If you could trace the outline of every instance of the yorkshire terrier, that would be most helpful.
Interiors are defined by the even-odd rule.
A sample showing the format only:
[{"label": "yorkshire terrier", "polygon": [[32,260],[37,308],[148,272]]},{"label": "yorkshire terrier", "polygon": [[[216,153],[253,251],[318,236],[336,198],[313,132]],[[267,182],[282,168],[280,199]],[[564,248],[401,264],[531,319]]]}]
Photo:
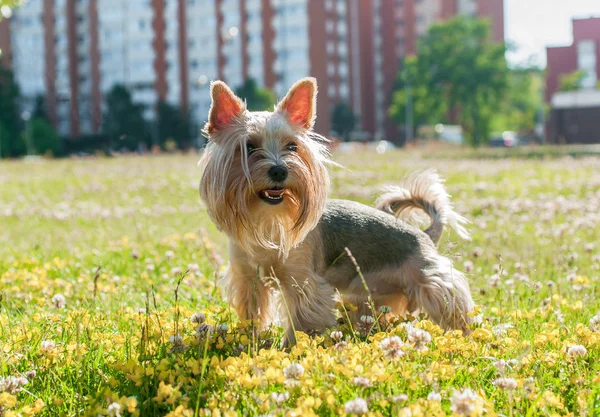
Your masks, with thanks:
[{"label": "yorkshire terrier", "polygon": [[[315,78],[304,78],[294,84],[273,112],[250,112],[226,84],[220,81],[213,82],[210,89],[212,102],[204,132],[209,141],[199,163],[203,170],[200,186],[200,195],[212,220],[229,238],[230,265],[224,281],[228,298],[241,320],[256,319],[264,326],[273,321],[276,303],[285,322],[287,343],[295,343],[294,331],[321,333],[336,324],[334,308],[339,296],[359,307],[355,315],[372,314],[368,308],[388,306],[398,315],[422,311],[444,329],[468,329],[474,304],[466,277],[454,268],[451,261],[438,253],[436,246],[446,225],[452,226],[462,238],[469,238],[463,225],[467,221],[454,211],[440,177],[433,171],[427,171],[413,176],[404,188],[394,187],[379,198],[374,208],[349,200],[328,200],[329,185],[327,140],[312,130],[315,121],[317,86]],[[431,225],[424,231],[399,219],[400,215],[410,214],[416,210],[424,211],[431,219]],[[274,302],[273,289],[280,289],[282,297],[279,303]]]}]

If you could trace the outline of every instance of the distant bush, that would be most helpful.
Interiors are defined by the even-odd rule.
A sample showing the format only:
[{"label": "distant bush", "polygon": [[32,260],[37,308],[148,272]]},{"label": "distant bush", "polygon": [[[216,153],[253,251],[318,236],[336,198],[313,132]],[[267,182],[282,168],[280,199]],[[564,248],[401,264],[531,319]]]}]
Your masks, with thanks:
[{"label": "distant bush", "polygon": [[0,123],[0,158],[16,157],[24,155],[26,151],[25,143],[22,137],[18,134],[13,134]]},{"label": "distant bush", "polygon": [[47,155],[58,156],[62,154],[62,141],[52,126],[45,120],[41,118],[35,118],[30,123],[30,133],[33,146],[36,152],[41,155]]}]

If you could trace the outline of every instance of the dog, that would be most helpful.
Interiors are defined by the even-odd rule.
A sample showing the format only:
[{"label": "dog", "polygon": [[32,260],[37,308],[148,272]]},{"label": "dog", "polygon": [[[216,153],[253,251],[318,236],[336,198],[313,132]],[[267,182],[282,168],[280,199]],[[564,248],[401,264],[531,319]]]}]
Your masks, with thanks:
[{"label": "dog", "polygon": [[[339,296],[359,307],[357,314],[370,314],[366,303],[390,307],[395,315],[421,310],[442,328],[468,331],[474,304],[465,275],[454,268],[451,261],[438,253],[436,247],[445,225],[451,225],[461,237],[468,238],[464,219],[454,211],[440,177],[431,170],[413,176],[406,187],[391,188],[379,198],[375,208],[347,200],[327,200],[330,182],[327,166],[331,164],[326,139],[313,131],[316,114],[317,84],[315,78],[304,78],[295,83],[272,112],[251,112],[223,81],[212,82],[210,90],[212,103],[203,133],[209,139],[199,164],[202,168],[200,195],[211,219],[229,238],[230,264],[224,282],[227,297],[241,320],[258,320],[263,327],[271,324],[278,309],[286,329],[286,342],[294,344],[296,330],[312,334],[322,333],[336,324],[334,308]],[[424,231],[399,219],[400,215],[413,214],[417,210],[425,211],[431,219],[431,225]],[[275,302],[272,289],[281,291],[281,302]]]}]

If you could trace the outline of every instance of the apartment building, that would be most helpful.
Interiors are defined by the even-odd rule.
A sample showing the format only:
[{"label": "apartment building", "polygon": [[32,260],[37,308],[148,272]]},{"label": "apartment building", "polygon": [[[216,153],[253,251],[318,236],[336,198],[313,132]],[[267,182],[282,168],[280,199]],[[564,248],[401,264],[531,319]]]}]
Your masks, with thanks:
[{"label": "apartment building", "polygon": [[12,14],[7,30],[6,19],[0,23],[0,36],[4,27],[9,36],[0,37],[0,48],[12,51],[4,54],[5,66],[12,65],[23,94],[31,102],[37,94],[45,94],[51,118],[62,135],[94,134],[100,130],[104,97],[114,84],[124,84],[129,88],[135,101],[144,105],[146,119],[154,119],[156,102],[163,100],[189,111],[195,122],[201,125],[206,118],[210,102],[208,91],[210,80],[223,79],[235,88],[251,77],[281,98],[296,79],[310,75],[318,78],[319,88],[317,131],[329,135],[331,114],[337,103],[348,103],[358,118],[358,128],[376,139],[394,135],[393,125],[386,116],[396,75],[403,57],[416,52],[418,39],[432,23],[460,14],[492,18],[494,38],[500,42],[504,40],[503,0],[30,0]]}]

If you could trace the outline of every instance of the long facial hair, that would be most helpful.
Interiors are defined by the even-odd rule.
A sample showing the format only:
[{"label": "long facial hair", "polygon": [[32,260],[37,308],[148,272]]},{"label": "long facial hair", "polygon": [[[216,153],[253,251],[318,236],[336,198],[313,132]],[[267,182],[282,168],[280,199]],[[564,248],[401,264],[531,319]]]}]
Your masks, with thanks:
[{"label": "long facial hair", "polygon": [[[290,125],[280,116],[269,113],[253,113],[245,111],[226,128],[210,135],[210,141],[203,153],[200,163],[203,171],[200,187],[200,194],[211,218],[234,242],[252,256],[261,250],[275,250],[283,258],[287,257],[291,249],[303,241],[308,233],[316,226],[324,210],[329,186],[329,178],[326,167],[329,162],[325,138],[313,132]],[[286,181],[284,201],[276,206],[268,205],[259,198],[257,193],[261,190],[271,188],[275,185],[269,178],[267,172],[276,163],[284,162],[290,175]],[[246,146],[251,130],[261,131],[263,145],[249,155]],[[295,152],[281,152],[290,139],[298,146]]]}]

